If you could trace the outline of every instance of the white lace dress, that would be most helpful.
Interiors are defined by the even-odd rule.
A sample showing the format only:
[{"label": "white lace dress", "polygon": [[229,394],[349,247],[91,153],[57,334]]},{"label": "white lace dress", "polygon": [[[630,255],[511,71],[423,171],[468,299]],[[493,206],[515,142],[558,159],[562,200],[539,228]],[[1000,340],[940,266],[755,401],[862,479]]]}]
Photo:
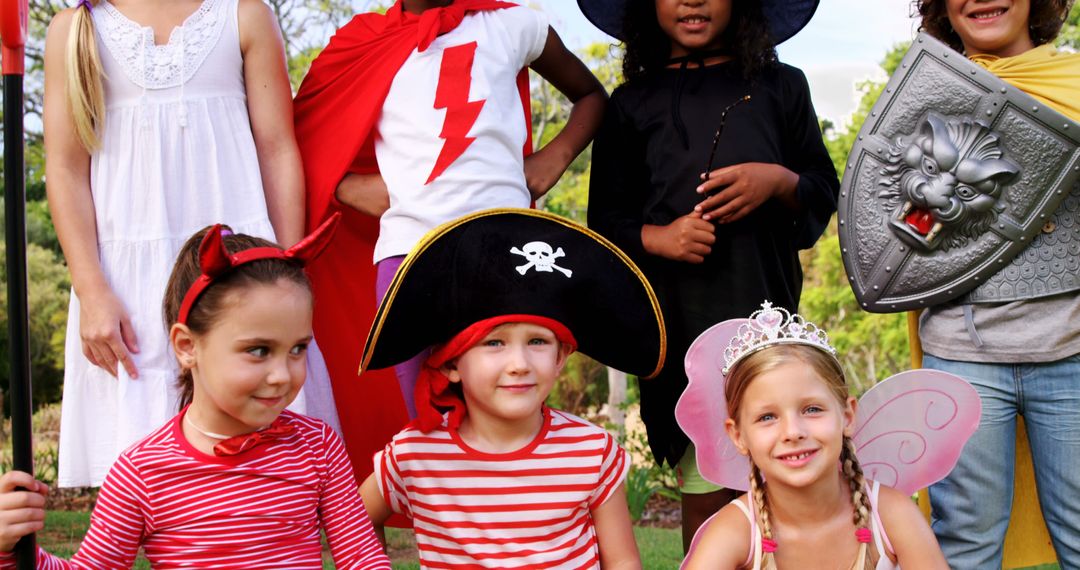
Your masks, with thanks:
[{"label": "white lace dress", "polygon": [[[92,155],[90,175],[101,263],[106,279],[130,312],[141,352],[133,356],[140,376],[133,380],[120,369],[119,380],[89,363],[82,354],[79,331],[79,299],[72,293],[67,330],[58,480],[61,486],[99,486],[119,453],[177,413],[177,366],[169,348],[161,306],[164,289],[179,248],[196,231],[212,223],[225,222],[236,231],[273,240],[247,108],[237,18],[237,0],[208,0],[171,35],[167,45],[155,45],[153,31],[133,22],[104,0],[92,10],[105,77],[106,117],[101,133],[102,148]],[[320,417],[339,430],[325,366],[316,347],[312,347],[307,385],[291,409]]]}]

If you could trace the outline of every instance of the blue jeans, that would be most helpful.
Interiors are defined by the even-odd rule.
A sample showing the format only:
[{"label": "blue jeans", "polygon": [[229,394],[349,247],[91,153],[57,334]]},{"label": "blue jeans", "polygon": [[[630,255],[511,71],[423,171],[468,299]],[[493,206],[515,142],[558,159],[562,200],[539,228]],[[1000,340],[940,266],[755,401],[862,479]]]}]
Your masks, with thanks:
[{"label": "blue jeans", "polygon": [[1043,515],[1062,569],[1080,569],[1080,354],[1055,362],[1032,364],[991,364],[951,361],[925,354],[923,366],[956,374],[968,380],[982,397],[982,414],[979,428],[966,445],[956,467],[947,478],[931,487],[932,527],[951,567],[961,569],[998,569],[1002,567],[1003,545],[1012,506],[1015,456],[1016,418],[1020,413],[1025,420],[1034,466],[1037,489]]}]

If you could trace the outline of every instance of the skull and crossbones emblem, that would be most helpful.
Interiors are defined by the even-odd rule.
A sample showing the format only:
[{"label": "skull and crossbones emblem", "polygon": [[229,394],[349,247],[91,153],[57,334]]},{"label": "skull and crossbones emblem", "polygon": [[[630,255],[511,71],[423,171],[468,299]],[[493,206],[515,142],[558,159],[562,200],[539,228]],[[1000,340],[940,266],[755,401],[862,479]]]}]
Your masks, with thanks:
[{"label": "skull and crossbones emblem", "polygon": [[525,275],[530,269],[534,269],[538,272],[549,272],[558,271],[569,278],[573,271],[556,265],[555,260],[566,255],[561,247],[554,250],[548,243],[540,241],[534,241],[525,244],[522,248],[512,247],[510,252],[524,257],[529,261],[525,264],[515,267],[519,274]]}]

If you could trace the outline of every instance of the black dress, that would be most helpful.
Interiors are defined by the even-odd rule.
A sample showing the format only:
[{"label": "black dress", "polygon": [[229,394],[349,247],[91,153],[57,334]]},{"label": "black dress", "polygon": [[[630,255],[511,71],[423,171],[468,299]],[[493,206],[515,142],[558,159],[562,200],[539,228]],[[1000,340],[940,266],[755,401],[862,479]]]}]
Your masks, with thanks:
[{"label": "black dress", "polygon": [[[630,254],[648,276],[660,300],[669,335],[666,366],[658,377],[640,382],[641,412],[656,461],[677,464],[689,441],[676,424],[673,409],[687,382],[682,361],[691,342],[708,327],[724,320],[749,316],[765,300],[795,312],[803,283],[798,250],[810,248],[822,234],[836,207],[839,181],[822,139],[805,76],[796,68],[782,64],[768,68],[752,81],[746,80],[737,64],[730,63],[687,69],[665,69],[617,88],[611,98],[604,121],[594,144],[588,211],[588,224]],[[752,99],[730,110],[713,163],[713,169],[748,162],[778,163],[799,175],[797,211],[772,199],[735,223],[717,225],[715,246],[702,264],[695,265],[648,255],[643,248],[640,234],[643,224],[665,225],[688,213],[704,198],[696,192],[724,108],[747,94]]]}]

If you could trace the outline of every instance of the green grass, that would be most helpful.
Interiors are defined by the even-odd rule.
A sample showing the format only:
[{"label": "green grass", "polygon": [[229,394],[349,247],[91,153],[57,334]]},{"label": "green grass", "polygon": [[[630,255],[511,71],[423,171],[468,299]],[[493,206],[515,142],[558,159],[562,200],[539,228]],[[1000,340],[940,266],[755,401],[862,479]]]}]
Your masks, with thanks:
[{"label": "green grass", "polygon": [[[89,525],[89,512],[48,511],[46,517],[46,529],[37,536],[38,543],[50,553],[69,559],[78,547]],[[678,529],[667,529],[643,527],[634,527],[635,535],[645,570],[667,570],[678,567],[682,559],[681,535]],[[411,531],[391,528],[387,528],[386,536],[394,570],[419,570]],[[141,570],[148,570],[150,566],[146,559],[140,556],[134,568]],[[1058,570],[1056,563],[1029,568],[1024,570]],[[328,553],[324,557],[324,569],[332,570],[334,566]]]},{"label": "green grass", "polygon": [[683,558],[681,531],[677,529],[669,529],[645,527],[635,527],[634,531],[644,570],[677,569]]},{"label": "green grass", "polygon": [[[76,550],[89,525],[90,513],[84,512],[48,511],[46,515],[46,529],[37,535],[38,543],[49,552],[64,558],[70,558]],[[641,528],[634,529],[645,570],[666,570],[677,567],[682,560],[681,535],[677,529]],[[388,548],[395,570],[419,570],[411,530],[387,528],[386,533]],[[142,570],[151,568],[146,559],[140,556],[134,568]],[[324,555],[324,568],[333,570],[334,566],[328,554]]]}]

